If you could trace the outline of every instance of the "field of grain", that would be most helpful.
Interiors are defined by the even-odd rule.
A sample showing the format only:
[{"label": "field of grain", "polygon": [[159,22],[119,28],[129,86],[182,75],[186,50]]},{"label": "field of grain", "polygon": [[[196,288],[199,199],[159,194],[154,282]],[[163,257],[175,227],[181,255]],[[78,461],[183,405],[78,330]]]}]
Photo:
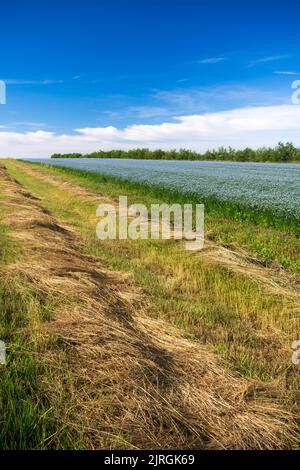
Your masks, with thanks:
[{"label": "field of grain", "polygon": [[39,160],[44,163],[59,166],[65,166],[71,168],[90,171],[135,182],[159,186],[189,196],[202,202],[213,200],[227,205],[233,205],[244,210],[251,209],[263,214],[268,214],[274,219],[278,218],[289,221],[295,221],[300,225],[300,191],[299,187],[300,175],[300,165],[280,164],[212,162],[153,161],[117,159],[63,159]]}]

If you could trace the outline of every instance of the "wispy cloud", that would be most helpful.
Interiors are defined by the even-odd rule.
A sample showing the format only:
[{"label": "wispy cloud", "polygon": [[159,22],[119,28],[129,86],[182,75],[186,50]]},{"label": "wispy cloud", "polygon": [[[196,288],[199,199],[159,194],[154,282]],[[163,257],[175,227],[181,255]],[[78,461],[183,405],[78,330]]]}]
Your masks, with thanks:
[{"label": "wispy cloud", "polygon": [[177,116],[197,114],[208,112],[216,112],[222,109],[231,109],[244,106],[270,106],[290,103],[290,91],[289,87],[280,91],[267,87],[260,87],[248,86],[238,83],[230,83],[232,84],[197,87],[184,87],[179,85],[171,90],[167,90],[159,89],[153,90],[150,94],[143,97],[143,102],[133,102],[132,97],[123,95],[110,95],[97,102],[98,106],[90,110],[98,115],[98,120],[109,124],[116,124],[117,122],[128,123],[139,122],[144,119],[147,122],[157,122]]},{"label": "wispy cloud", "polygon": [[0,125],[0,129],[7,129],[12,130],[16,129],[17,130],[24,129],[29,128],[27,129],[38,130],[44,127],[44,129],[49,127],[48,125],[42,122],[19,121],[13,121],[15,122],[10,122],[4,125]]},{"label": "wispy cloud", "polygon": [[14,121],[9,124],[9,127],[16,127],[18,126],[35,128],[39,129],[43,127],[48,127],[47,124],[46,124],[42,122],[21,121]]},{"label": "wispy cloud", "polygon": [[212,57],[203,59],[197,61],[198,64],[214,64],[222,62],[223,62],[227,59],[224,57]]},{"label": "wispy cloud", "polygon": [[131,106],[133,107],[129,107],[128,112],[135,114],[138,118],[142,118],[143,119],[165,116],[169,114],[168,110],[166,108],[157,106]]},{"label": "wispy cloud", "polygon": [[101,113],[111,118],[116,119],[120,117],[124,118],[139,119],[150,119],[170,116],[170,111],[166,107],[145,105],[146,106],[127,106],[121,109],[117,110],[107,110],[101,111]]},{"label": "wispy cloud", "polygon": [[274,71],[273,74],[280,75],[292,76],[299,75],[299,72],[293,71]]},{"label": "wispy cloud", "polygon": [[202,112],[209,112],[213,110],[233,108],[239,106],[268,106],[287,103],[290,98],[289,89],[285,95],[276,90],[247,86],[240,84],[229,84],[227,85],[219,85],[207,87],[183,89],[185,88],[178,88],[174,90],[158,90],[152,95],[151,99],[160,106],[169,110],[169,115],[177,115],[190,114]]},{"label": "wispy cloud", "polygon": [[14,79],[4,79],[5,83],[8,85],[45,85],[60,84],[64,83],[64,80],[53,80],[49,79],[41,80],[34,80]]},{"label": "wispy cloud", "polygon": [[251,67],[260,64],[273,62],[282,60],[291,57],[291,55],[290,54],[286,54],[284,55],[275,55],[263,57],[257,59],[252,61],[248,64]]}]

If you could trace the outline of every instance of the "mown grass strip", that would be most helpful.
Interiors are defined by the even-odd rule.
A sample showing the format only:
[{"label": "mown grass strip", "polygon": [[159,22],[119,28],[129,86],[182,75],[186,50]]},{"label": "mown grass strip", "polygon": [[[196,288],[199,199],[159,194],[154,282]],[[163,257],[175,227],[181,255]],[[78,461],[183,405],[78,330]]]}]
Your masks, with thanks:
[{"label": "mown grass strip", "polygon": [[[22,280],[12,275],[8,276],[5,270],[7,265],[18,261],[26,256],[21,246],[10,237],[10,229],[4,225],[0,225],[0,340],[4,341],[6,346],[6,365],[0,365],[0,450],[43,449],[83,448],[80,436],[59,421],[52,407],[49,392],[44,386],[44,380],[51,382],[52,374],[63,373],[63,371],[54,371],[43,359],[43,352],[57,346],[55,339],[39,333],[39,323],[48,319],[51,314],[54,305],[51,299],[34,290]],[[5,214],[5,199],[1,199],[0,214],[1,220]],[[69,406],[67,396],[65,406]]]}]

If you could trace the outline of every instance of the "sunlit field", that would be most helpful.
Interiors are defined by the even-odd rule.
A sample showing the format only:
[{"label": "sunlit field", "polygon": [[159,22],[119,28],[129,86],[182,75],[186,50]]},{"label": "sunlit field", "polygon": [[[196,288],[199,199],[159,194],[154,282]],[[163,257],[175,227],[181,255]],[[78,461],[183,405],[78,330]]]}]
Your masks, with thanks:
[{"label": "sunlit field", "polygon": [[[189,194],[151,186],[146,184],[75,169],[5,160],[6,170],[12,179],[2,179],[3,244],[2,249],[3,290],[8,279],[13,279],[9,296],[2,300],[6,314],[2,324],[2,337],[8,342],[8,358],[16,373],[6,375],[2,385],[2,391],[9,386],[11,393],[1,405],[7,410],[7,398],[11,406],[6,418],[10,431],[2,430],[9,440],[2,440],[2,448],[29,448],[173,448],[183,446],[192,449],[251,449],[296,448],[300,433],[297,425],[299,374],[291,359],[291,345],[299,332],[299,239],[295,231],[269,225],[232,212],[222,214],[222,206],[208,205],[206,213],[206,236],[204,249],[197,253],[187,253],[180,242],[156,240],[99,240],[96,236],[96,206],[102,202],[116,204],[121,193],[131,202],[147,204],[188,200]],[[22,313],[15,321],[16,331],[9,326],[10,312],[16,308]],[[26,385],[26,400],[20,402],[16,393],[21,382]],[[33,441],[30,432],[37,415],[43,416]],[[20,348],[27,349],[26,368],[19,360]],[[158,433],[158,419],[163,423]],[[30,386],[34,376],[35,388]]]}]

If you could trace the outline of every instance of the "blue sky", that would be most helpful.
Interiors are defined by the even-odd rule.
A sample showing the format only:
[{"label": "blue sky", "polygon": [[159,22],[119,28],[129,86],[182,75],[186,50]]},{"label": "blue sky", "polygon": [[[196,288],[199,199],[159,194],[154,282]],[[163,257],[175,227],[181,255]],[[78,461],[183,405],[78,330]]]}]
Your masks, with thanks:
[{"label": "blue sky", "polygon": [[[266,108],[266,114],[275,107],[279,117],[281,105],[287,114],[291,101],[291,83],[300,78],[300,33],[299,22],[300,6],[298,1],[227,1],[202,2],[193,0],[178,1],[90,0],[71,2],[67,0],[22,1],[12,0],[1,4],[1,46],[0,79],[7,83],[7,105],[0,105],[0,153],[21,152],[16,145],[22,136],[28,140],[28,133],[32,142],[25,145],[24,152],[42,156],[60,145],[65,149],[84,150],[113,147],[159,146],[166,147],[182,146],[199,148],[222,144],[222,135],[213,139],[212,135],[202,136],[203,146],[189,134],[173,144],[172,133],[166,141],[161,126],[182,122],[182,116],[217,116],[223,112],[242,110],[241,119],[250,119],[242,113],[249,108]],[[293,124],[283,136],[297,138]],[[229,144],[241,146],[243,133]],[[275,133],[272,127],[269,140],[261,143],[274,143]],[[247,142],[256,141],[250,130]],[[124,134],[124,129],[130,129],[129,137]],[[153,132],[158,129],[159,137],[153,137]],[[89,141],[85,147],[83,140]],[[86,130],[78,133],[77,129]]]}]

